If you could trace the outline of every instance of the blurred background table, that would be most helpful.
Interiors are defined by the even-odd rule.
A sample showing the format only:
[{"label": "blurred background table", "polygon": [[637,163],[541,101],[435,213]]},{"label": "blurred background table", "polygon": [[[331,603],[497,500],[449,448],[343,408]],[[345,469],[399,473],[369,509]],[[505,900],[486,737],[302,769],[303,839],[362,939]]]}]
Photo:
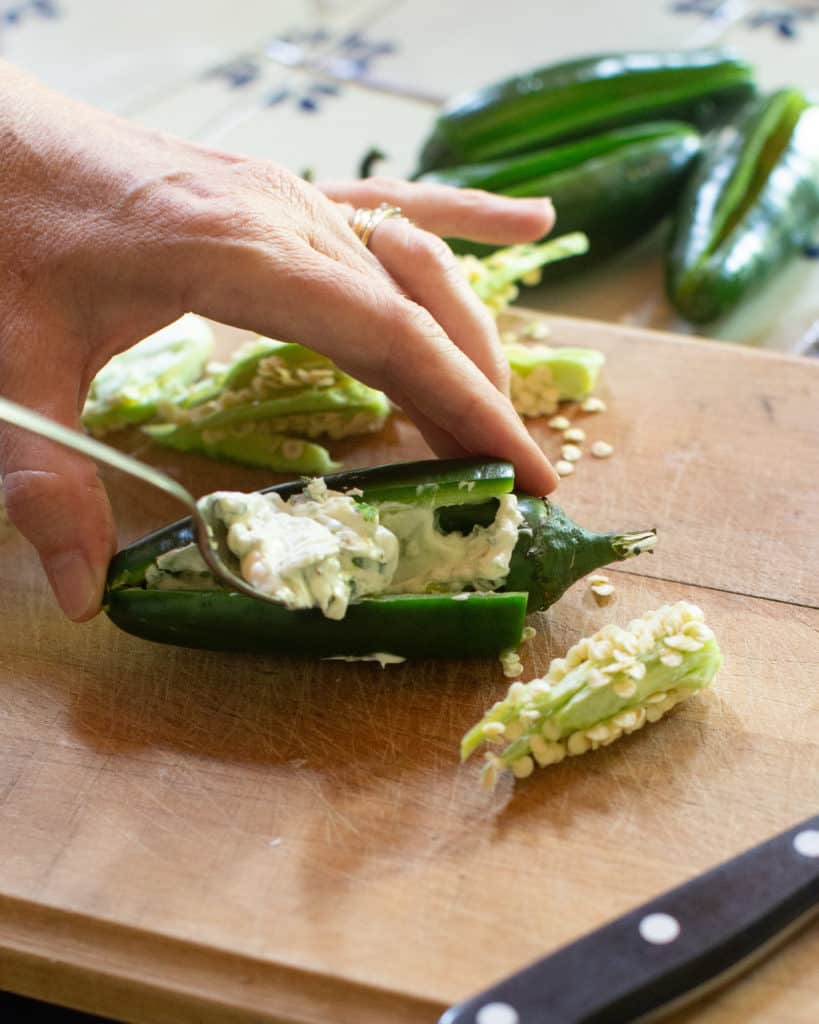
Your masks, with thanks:
[{"label": "blurred background table", "polygon": [[[274,159],[301,173],[309,170],[317,178],[357,176],[362,158],[374,147],[386,154],[377,172],[408,176],[439,104],[450,95],[527,68],[589,52],[726,45],[756,64],[762,86],[794,85],[819,90],[819,2],[779,3],[774,0],[625,0],[613,5],[593,0],[543,0],[502,4],[462,0],[299,0],[210,2],[159,0],[117,4],[95,0],[0,0],[3,56],[67,93],[149,125],[211,146]],[[687,333],[693,328],[676,318],[663,297],[661,261],[664,232],[661,228],[631,250],[572,281],[527,292],[526,305],[554,312]],[[703,333],[795,354],[819,352],[819,259],[798,260],[738,313]]]}]

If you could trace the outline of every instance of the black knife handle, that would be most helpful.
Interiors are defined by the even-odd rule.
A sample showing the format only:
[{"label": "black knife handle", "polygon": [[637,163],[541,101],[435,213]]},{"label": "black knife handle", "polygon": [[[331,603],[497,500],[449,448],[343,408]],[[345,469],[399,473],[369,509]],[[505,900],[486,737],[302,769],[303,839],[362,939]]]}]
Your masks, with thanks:
[{"label": "black knife handle", "polygon": [[777,940],[782,940],[813,912],[819,912],[819,817],[811,818],[649,902],[542,959],[477,996],[447,1010],[438,1024],[627,1024],[694,997],[697,991],[739,972]]}]

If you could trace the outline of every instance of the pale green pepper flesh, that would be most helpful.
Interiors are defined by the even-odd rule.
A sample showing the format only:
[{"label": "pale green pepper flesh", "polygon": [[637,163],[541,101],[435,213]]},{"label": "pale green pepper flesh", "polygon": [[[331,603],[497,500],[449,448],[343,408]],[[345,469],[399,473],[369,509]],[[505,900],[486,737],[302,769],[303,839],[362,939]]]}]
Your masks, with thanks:
[{"label": "pale green pepper flesh", "polygon": [[610,625],[572,648],[564,659],[554,659],[546,676],[526,684],[513,683],[505,699],[497,702],[463,738],[460,757],[466,761],[483,742],[508,744],[500,754],[488,753],[483,782],[493,785],[499,771],[510,767],[520,778],[531,772],[535,761],[544,766],[607,744],[661,717],[668,709],[711,683],[723,661],[719,648],[699,609],[685,602],[659,609],[631,622],[627,631]]},{"label": "pale green pepper flesh", "polygon": [[92,433],[102,434],[153,419],[161,403],[174,399],[200,376],[212,352],[212,332],[206,322],[190,314],[112,358],[92,380],[82,416],[83,425]]}]

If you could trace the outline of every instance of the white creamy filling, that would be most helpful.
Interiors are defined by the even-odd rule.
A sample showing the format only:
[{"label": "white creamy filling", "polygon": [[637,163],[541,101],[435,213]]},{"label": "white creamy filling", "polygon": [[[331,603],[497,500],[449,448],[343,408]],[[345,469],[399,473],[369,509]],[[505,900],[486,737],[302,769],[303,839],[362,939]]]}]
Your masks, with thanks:
[{"label": "white creamy filling", "polygon": [[285,501],[275,493],[266,495],[221,492],[214,495],[216,510],[228,529],[227,544],[240,561],[241,574],[250,584],[290,608],[320,608],[325,616],[334,619],[344,618],[350,599],[382,591],[394,572],[398,557],[398,543],[394,535],[379,524],[377,513],[371,507],[357,503],[353,497],[329,491],[322,480],[312,480],[303,493]]},{"label": "white creamy filling", "polygon": [[[313,479],[302,493],[285,501],[277,494],[218,492],[213,496],[216,511],[227,528],[227,543],[240,562],[241,575],[256,588],[292,609],[318,608],[330,619],[343,619],[350,602],[369,595],[389,593],[461,592],[466,588],[489,590],[499,587],[507,576],[522,517],[514,494],[502,495],[494,522],[487,527],[475,526],[469,534],[443,533],[437,528],[434,508],[393,504],[379,509],[356,501],[353,495],[328,490],[322,479]],[[149,589],[207,588],[215,585],[195,544],[161,555],[145,576]]]},{"label": "white creamy filling", "polygon": [[518,539],[518,528],[523,518],[517,506],[517,498],[513,493],[499,497],[499,508],[494,522],[488,527],[475,527],[467,536],[456,533],[445,534],[436,528],[434,510],[428,507],[386,506],[381,509],[381,522],[397,536],[400,546],[400,557],[396,571],[387,589],[387,593],[422,593],[430,590],[452,592],[459,592],[469,585],[479,590],[495,590],[508,575],[510,560]]}]

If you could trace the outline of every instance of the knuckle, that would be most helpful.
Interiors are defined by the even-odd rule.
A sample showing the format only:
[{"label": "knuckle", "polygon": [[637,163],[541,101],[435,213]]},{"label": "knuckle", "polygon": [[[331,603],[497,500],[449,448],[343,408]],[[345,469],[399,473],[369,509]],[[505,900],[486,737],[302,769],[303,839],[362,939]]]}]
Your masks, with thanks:
[{"label": "knuckle", "polygon": [[3,476],[3,490],[7,509],[13,522],[16,516],[24,517],[34,506],[56,507],[74,490],[96,488],[99,484],[93,465],[89,464],[88,468],[77,472],[71,482],[55,471],[31,469],[15,469]]},{"label": "knuckle", "polygon": [[435,265],[436,270],[448,274],[459,269],[451,249],[445,241],[433,233],[417,229],[415,236],[420,255]]}]

